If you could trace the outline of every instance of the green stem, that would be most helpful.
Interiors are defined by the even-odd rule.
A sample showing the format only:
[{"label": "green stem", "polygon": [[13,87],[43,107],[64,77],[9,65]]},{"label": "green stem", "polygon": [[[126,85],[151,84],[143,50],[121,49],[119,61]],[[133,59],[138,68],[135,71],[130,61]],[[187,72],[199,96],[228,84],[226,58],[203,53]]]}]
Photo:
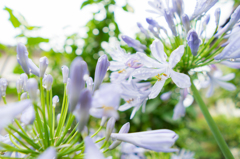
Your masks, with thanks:
[{"label": "green stem", "polygon": [[21,99],[21,93],[18,93],[18,101],[22,100]]},{"label": "green stem", "polygon": [[6,106],[6,103],[7,105],[6,96],[2,96],[3,101]]},{"label": "green stem", "polygon": [[101,130],[102,128],[102,126],[98,127],[100,128],[90,137],[92,138],[98,134]]},{"label": "green stem", "polygon": [[196,88],[191,78],[191,89],[193,93],[193,95],[201,110],[212,132],[216,141],[217,141],[218,145],[220,148],[226,159],[234,159],[234,158],[229,148],[221,134],[216,124],[210,114],[199,92]]},{"label": "green stem", "polygon": [[105,153],[110,150],[109,149],[109,148],[106,149],[102,152]]}]

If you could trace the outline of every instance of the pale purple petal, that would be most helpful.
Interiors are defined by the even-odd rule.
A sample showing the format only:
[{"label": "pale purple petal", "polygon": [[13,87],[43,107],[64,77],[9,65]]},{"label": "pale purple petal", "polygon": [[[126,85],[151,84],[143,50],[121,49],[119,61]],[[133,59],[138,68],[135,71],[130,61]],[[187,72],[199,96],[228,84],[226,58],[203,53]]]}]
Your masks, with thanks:
[{"label": "pale purple petal", "polygon": [[155,76],[164,72],[165,72],[166,69],[165,68],[159,69],[142,68],[141,68],[137,69],[132,73],[132,76],[138,79],[140,79],[147,80],[147,79]]},{"label": "pale purple petal", "polygon": [[169,64],[171,68],[174,68],[177,63],[181,60],[182,56],[184,53],[184,45],[182,45],[180,46],[171,53],[169,60]]},{"label": "pale purple petal", "polygon": [[163,64],[166,63],[167,56],[165,52],[164,51],[164,47],[161,41],[159,40],[154,40],[152,44],[150,46],[151,52],[154,58],[156,59]]},{"label": "pale purple petal", "polygon": [[173,81],[178,87],[183,88],[189,88],[191,85],[190,77],[188,75],[181,73],[176,72],[172,70],[171,71],[171,77]]},{"label": "pale purple petal", "polygon": [[138,57],[140,58],[140,62],[146,67],[151,68],[161,68],[162,66],[162,64],[155,60],[149,57],[144,53],[137,52]]},{"label": "pale purple petal", "polygon": [[165,80],[159,80],[161,81],[156,81],[156,83],[152,86],[151,93],[149,95],[149,99],[152,99],[158,96],[159,92],[160,93],[163,86],[165,82]]}]

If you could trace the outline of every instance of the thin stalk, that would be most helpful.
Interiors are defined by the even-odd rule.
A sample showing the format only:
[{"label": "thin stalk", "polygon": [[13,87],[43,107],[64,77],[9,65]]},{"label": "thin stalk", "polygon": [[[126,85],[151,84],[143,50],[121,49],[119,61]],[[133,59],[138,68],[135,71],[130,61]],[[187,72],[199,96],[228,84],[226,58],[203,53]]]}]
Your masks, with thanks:
[{"label": "thin stalk", "polygon": [[21,93],[18,93],[18,101],[22,100],[21,99]]},{"label": "thin stalk", "polygon": [[103,127],[101,125],[99,128],[91,137],[92,138],[98,134],[101,130]]},{"label": "thin stalk", "polygon": [[229,148],[221,134],[217,126],[209,112],[206,105],[205,104],[199,92],[196,88],[191,78],[191,89],[193,93],[193,95],[201,110],[213,134],[216,141],[217,141],[218,145],[220,148],[226,159],[234,159],[234,158]]},{"label": "thin stalk", "polygon": [[7,105],[6,96],[2,96],[3,101],[5,105]]}]

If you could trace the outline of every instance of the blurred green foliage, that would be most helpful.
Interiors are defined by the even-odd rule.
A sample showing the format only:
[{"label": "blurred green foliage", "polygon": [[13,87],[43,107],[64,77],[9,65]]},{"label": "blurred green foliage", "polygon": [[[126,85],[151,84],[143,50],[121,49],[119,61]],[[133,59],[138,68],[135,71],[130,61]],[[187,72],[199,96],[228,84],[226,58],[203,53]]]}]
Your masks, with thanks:
[{"label": "blurred green foliage", "polygon": [[[67,36],[65,41],[64,48],[71,46],[72,52],[68,54],[65,50],[63,53],[57,52],[52,49],[49,51],[42,51],[38,45],[43,42],[46,43],[50,42],[48,38],[27,36],[26,32],[29,32],[40,29],[41,27],[29,25],[21,14],[14,15],[14,11],[7,7],[3,8],[9,13],[9,20],[15,28],[19,28],[21,32],[16,38],[26,38],[26,44],[29,50],[30,56],[48,56],[50,64],[49,69],[54,78],[53,95],[59,95],[61,104],[63,93],[63,88],[61,72],[61,66],[64,65],[70,66],[71,61],[77,56],[81,56],[88,64],[90,76],[94,78],[94,71],[98,57],[103,53],[106,53],[101,43],[108,42],[110,37],[115,37],[119,40],[120,31],[118,25],[115,21],[114,12],[109,9],[112,6],[116,5],[114,0],[103,1],[101,0],[87,0],[80,5],[80,9],[85,9],[85,7],[95,4],[103,4],[105,12],[104,18],[100,21],[96,20],[95,16],[100,12],[100,9],[93,13],[93,18],[86,23],[87,35],[84,39],[77,33]],[[196,155],[195,158],[210,159],[221,159],[223,156],[220,151],[203,116],[197,111],[198,106],[194,103],[190,106],[186,108],[186,117],[176,121],[172,120],[173,110],[174,106],[178,103],[179,91],[177,88],[169,100],[163,101],[158,97],[153,100],[148,100],[146,108],[146,112],[142,113],[140,109],[136,114],[134,118],[130,120],[131,109],[124,112],[120,112],[120,119],[115,126],[118,131],[122,125],[127,122],[131,122],[131,128],[130,132],[143,131],[150,129],[170,129],[175,131],[180,136],[176,144],[178,147],[193,151]],[[215,120],[219,128],[230,147],[231,148],[239,148],[240,138],[240,127],[239,118],[234,117],[228,118],[219,115]],[[205,101],[209,107],[214,106],[217,99],[221,99],[227,97],[232,99],[236,106],[240,108],[240,87],[237,87],[236,91],[230,93],[222,89],[217,89],[214,97],[205,100]],[[9,56],[16,55],[15,48],[0,44],[0,53],[7,53]],[[154,39],[146,39],[142,33],[138,33],[135,38],[148,47]],[[146,153],[147,158],[170,158],[170,154],[162,153]],[[232,72],[236,72],[236,77],[240,77],[240,71],[223,67],[225,73]],[[165,86],[162,92],[166,92],[171,90],[175,87],[171,82]],[[127,2],[126,5],[121,8],[124,10],[130,12],[135,11]],[[24,73],[17,63],[13,73]],[[119,151],[111,151],[107,153],[113,155],[118,159],[120,155]],[[125,45],[126,46],[121,46],[128,52],[134,53],[137,51]],[[93,126],[97,126],[99,121],[91,118],[90,125]],[[82,47],[77,45],[76,41],[80,39],[84,40],[84,44]],[[240,86],[239,78],[236,78],[232,81],[235,85]],[[102,31],[105,28],[109,28],[110,25],[115,27],[107,32]],[[73,41],[70,46],[67,42],[69,39]],[[13,93],[14,89],[8,89],[9,93]],[[77,51],[78,49],[82,50],[81,55]],[[93,30],[98,31],[97,35]],[[203,89],[202,94],[204,95],[205,91]]]}]

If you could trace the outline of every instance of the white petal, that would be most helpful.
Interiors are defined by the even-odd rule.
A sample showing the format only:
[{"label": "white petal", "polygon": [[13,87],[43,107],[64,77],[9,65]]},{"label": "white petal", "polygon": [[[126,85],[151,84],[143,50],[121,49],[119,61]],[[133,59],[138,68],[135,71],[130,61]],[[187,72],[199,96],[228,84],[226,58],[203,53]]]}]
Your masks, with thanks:
[{"label": "white petal", "polygon": [[56,157],[56,152],[55,148],[51,147],[50,147],[42,153],[38,158],[39,159],[48,159],[46,158],[52,159]]},{"label": "white petal", "polygon": [[210,86],[207,92],[206,97],[211,97],[213,94],[215,87],[216,86],[212,83],[211,85],[210,83]]},{"label": "white petal", "polygon": [[136,69],[132,74],[132,76],[138,79],[140,79],[147,80],[147,79],[155,76],[164,72],[165,72],[166,69],[165,68],[161,69],[157,69],[145,68],[138,68],[140,69]]},{"label": "white petal", "polygon": [[229,81],[235,78],[235,74],[233,73],[231,73],[222,77],[218,78],[219,79],[223,81]]},{"label": "white petal", "polygon": [[120,111],[124,111],[130,109],[132,106],[133,108],[133,105],[128,103],[126,103],[122,105],[117,109]]},{"label": "white petal", "polygon": [[140,61],[145,67],[152,68],[159,68],[163,67],[162,64],[155,60],[147,56],[145,53],[137,52],[137,56],[139,57]]},{"label": "white petal", "polygon": [[126,68],[126,67],[124,63],[120,62],[111,61],[110,64],[109,69],[112,71],[121,70]]},{"label": "white petal", "polygon": [[180,46],[171,53],[169,60],[169,64],[171,68],[175,67],[176,64],[180,61],[182,56],[184,53],[184,45],[182,45]]},{"label": "white petal", "polygon": [[217,82],[219,85],[221,87],[225,89],[230,91],[234,91],[236,88],[236,86],[231,83],[229,83],[221,81],[217,81]]},{"label": "white petal", "polygon": [[184,116],[185,116],[185,108],[183,104],[183,102],[181,99],[177,105],[176,105],[174,109],[173,120],[176,120]]},{"label": "white petal", "polygon": [[176,72],[172,70],[171,69],[170,75],[171,73],[171,77],[173,81],[178,87],[183,88],[189,88],[191,85],[190,77],[188,75],[181,73]]},{"label": "white petal", "polygon": [[134,108],[131,114],[130,119],[132,119],[137,111],[138,111],[141,105],[135,107]]},{"label": "white petal", "polygon": [[161,41],[159,40],[154,40],[150,47],[151,51],[152,54],[154,58],[156,58],[159,62],[163,63],[166,63],[167,56],[165,52],[164,51],[164,47]]},{"label": "white petal", "polygon": [[153,99],[153,98],[157,97],[161,90],[165,82],[165,80],[160,80],[162,81],[157,81],[153,86],[151,90],[151,93],[149,95],[149,99]]}]

